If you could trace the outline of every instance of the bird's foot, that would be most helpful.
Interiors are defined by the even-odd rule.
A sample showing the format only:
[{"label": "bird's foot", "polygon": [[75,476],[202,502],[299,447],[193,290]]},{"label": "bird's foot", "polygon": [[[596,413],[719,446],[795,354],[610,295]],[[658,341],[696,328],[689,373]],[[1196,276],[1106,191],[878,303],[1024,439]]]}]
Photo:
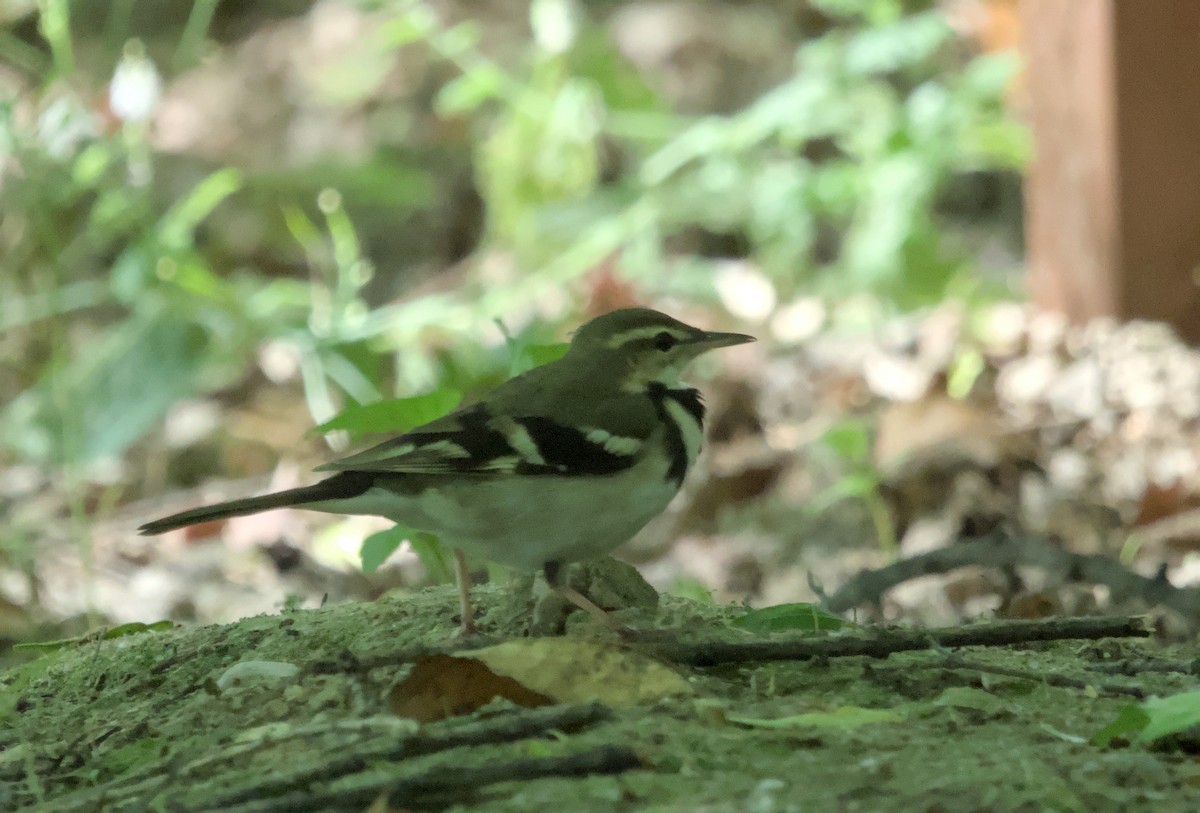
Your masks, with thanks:
[{"label": "bird's foot", "polygon": [[631,629],[617,620],[607,608],[657,607],[658,596],[633,567],[608,558],[574,566],[566,572],[554,562],[543,569],[552,592],[545,595],[535,604],[530,630],[533,635],[548,635],[561,634],[565,629],[567,617],[574,608],[583,610],[600,625],[623,638],[634,634]]}]

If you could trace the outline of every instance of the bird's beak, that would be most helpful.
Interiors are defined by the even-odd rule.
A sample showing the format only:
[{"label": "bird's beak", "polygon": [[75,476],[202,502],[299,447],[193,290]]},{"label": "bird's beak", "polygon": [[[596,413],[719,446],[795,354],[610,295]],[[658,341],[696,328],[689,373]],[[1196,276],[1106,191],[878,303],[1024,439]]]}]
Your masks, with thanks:
[{"label": "bird's beak", "polygon": [[755,337],[743,334],[718,332],[706,332],[694,339],[694,344],[705,351],[712,349],[727,347],[756,341]]}]

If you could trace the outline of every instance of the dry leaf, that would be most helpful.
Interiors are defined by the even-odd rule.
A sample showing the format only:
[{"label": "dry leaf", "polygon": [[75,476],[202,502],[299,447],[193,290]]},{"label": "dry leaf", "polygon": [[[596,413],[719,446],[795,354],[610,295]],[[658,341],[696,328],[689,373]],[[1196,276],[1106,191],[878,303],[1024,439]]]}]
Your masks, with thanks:
[{"label": "dry leaf", "polygon": [[472,656],[486,664],[497,673],[511,677],[530,689],[549,696],[559,703],[598,701],[614,707],[632,706],[655,701],[663,697],[691,693],[689,684],[672,669],[641,654],[613,644],[557,638],[511,641],[472,652]]},{"label": "dry leaf", "polygon": [[389,695],[389,706],[395,714],[424,723],[471,713],[500,697],[529,708],[552,704],[552,699],[527,688],[514,679],[497,674],[476,658],[437,654],[417,659],[411,674],[393,687]]},{"label": "dry leaf", "polygon": [[943,460],[968,461],[976,467],[990,468],[1007,459],[1028,456],[1031,452],[1028,439],[1009,430],[998,410],[940,394],[933,394],[912,402],[891,403],[880,416],[875,449],[875,463],[880,469],[890,472],[899,468],[909,469]]},{"label": "dry leaf", "polygon": [[470,652],[469,656],[432,655],[418,660],[411,675],[393,687],[389,697],[390,708],[397,714],[423,723],[472,712],[499,697],[529,708],[556,703],[599,701],[611,706],[630,706],[692,691],[684,679],[667,667],[640,654],[612,645],[558,638],[514,641]]}]

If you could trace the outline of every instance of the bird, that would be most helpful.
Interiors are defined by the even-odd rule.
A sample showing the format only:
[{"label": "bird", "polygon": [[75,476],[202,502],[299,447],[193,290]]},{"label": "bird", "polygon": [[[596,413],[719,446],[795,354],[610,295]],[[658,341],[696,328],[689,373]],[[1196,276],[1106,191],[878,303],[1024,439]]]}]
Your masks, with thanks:
[{"label": "bird", "polygon": [[592,318],[575,331],[565,355],[510,379],[478,401],[372,447],[316,468],[333,474],[315,484],[191,509],[141,525],[140,534],[155,535],[190,525],[288,507],[338,514],[374,515],[433,534],[454,548],[463,636],[475,633],[467,555],[529,573],[541,570],[551,590],[615,629],[622,630],[603,609],[562,580],[563,565],[605,557],[663,511],[679,490],[702,445],[705,408],[700,391],[680,381],[682,369],[704,352],[755,341],[751,335],[701,330],[651,308],[623,308]]}]

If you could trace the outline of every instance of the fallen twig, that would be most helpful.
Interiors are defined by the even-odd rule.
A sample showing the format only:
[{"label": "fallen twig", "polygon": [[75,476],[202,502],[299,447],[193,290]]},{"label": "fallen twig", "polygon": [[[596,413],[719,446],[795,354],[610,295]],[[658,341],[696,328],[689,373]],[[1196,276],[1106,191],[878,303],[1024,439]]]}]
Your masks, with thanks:
[{"label": "fallen twig", "polygon": [[[297,795],[307,795],[312,787],[364,771],[368,765],[391,761],[395,762],[454,748],[508,742],[541,735],[553,730],[571,731],[607,720],[613,713],[604,704],[594,703],[513,710],[499,716],[482,719],[455,720],[431,725],[417,732],[406,733],[394,727],[363,737],[369,729],[346,727],[343,721],[324,726],[304,725],[303,738],[309,740],[321,739],[321,758],[317,764],[298,760],[285,771],[264,774],[257,771],[244,771],[238,776],[226,776],[222,791],[196,803],[163,786],[186,789],[222,761],[240,766],[251,762],[246,743],[235,743],[223,753],[213,754],[191,765],[178,765],[171,755],[141,774],[147,778],[130,783],[127,777],[51,800],[55,811],[142,810],[154,807],[151,800],[170,810],[225,810],[240,804]],[[256,742],[252,747],[259,751],[280,747],[299,754],[292,738],[285,735]]]},{"label": "fallen twig", "polygon": [[790,640],[714,641],[663,643],[656,642],[644,648],[647,653],[671,662],[694,666],[711,666],[724,663],[789,660],[858,656],[885,658],[896,652],[926,649],[933,647],[996,646],[1054,640],[1086,640],[1114,637],[1149,637],[1151,630],[1143,617],[1082,617],[1008,621],[928,630],[877,630],[866,636],[852,635],[821,638],[799,638]]},{"label": "fallen twig", "polygon": [[1176,611],[1190,619],[1200,619],[1200,590],[1179,588],[1171,585],[1162,572],[1150,578],[1133,572],[1110,557],[1074,553],[1043,538],[1014,539],[1000,531],[981,538],[962,542],[901,560],[877,570],[863,571],[826,599],[824,606],[832,612],[842,613],[859,606],[879,604],[883,594],[901,583],[923,576],[944,573],[967,566],[1005,568],[1019,566],[1037,567],[1058,574],[1069,581],[1105,585],[1111,590],[1114,600],[1137,598],[1149,606],[1159,605]]},{"label": "fallen twig", "polygon": [[1165,661],[1161,660],[1147,661],[1120,661],[1112,663],[1088,665],[1088,670],[1109,674],[1124,675],[1135,675],[1143,673],[1177,673],[1191,675],[1200,675],[1200,659],[1194,659],[1187,661]]},{"label": "fallen twig", "polygon": [[507,781],[525,781],[554,776],[580,776],[617,773],[641,767],[641,761],[635,752],[627,746],[607,745],[568,755],[501,762],[474,767],[441,766],[422,773],[398,778],[384,773],[368,773],[335,789],[315,792],[299,791],[271,798],[257,799],[233,806],[203,808],[225,813],[299,813],[303,811],[362,810],[385,794],[390,808],[408,809],[413,804],[425,806],[435,801],[443,804],[467,800],[486,786]]},{"label": "fallen twig", "polygon": [[955,670],[964,670],[1023,679],[1058,687],[1086,690],[1091,689],[1104,694],[1115,696],[1130,696],[1140,699],[1146,695],[1140,687],[1105,683],[1094,683],[1053,673],[1047,673],[986,664],[976,661],[964,659],[955,654],[950,654],[944,661],[925,664],[910,664],[915,666],[937,667]]}]

